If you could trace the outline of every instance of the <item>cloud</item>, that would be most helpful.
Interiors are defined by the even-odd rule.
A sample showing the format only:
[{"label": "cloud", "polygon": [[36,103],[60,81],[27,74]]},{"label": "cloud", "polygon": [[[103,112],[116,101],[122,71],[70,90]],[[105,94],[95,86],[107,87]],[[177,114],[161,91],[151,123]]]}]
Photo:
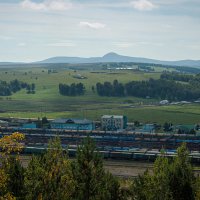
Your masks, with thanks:
[{"label": "cloud", "polygon": [[[200,44],[190,44],[190,45],[186,46],[186,48],[188,47],[188,48],[191,48],[196,50],[199,50],[200,49]],[[185,47],[185,46],[184,47]]]},{"label": "cloud", "polygon": [[0,35],[0,40],[12,40],[13,38],[13,37],[2,35]]},{"label": "cloud", "polygon": [[136,0],[134,1],[133,1],[130,3],[133,7],[134,8],[140,11],[148,11],[153,9],[156,8],[156,5],[155,5],[151,2],[148,0]]},{"label": "cloud", "polygon": [[19,43],[16,45],[22,47],[26,46],[26,43],[22,42],[20,43]]},{"label": "cloud", "polygon": [[164,43],[158,42],[150,42],[140,41],[142,42],[137,42],[137,45],[141,46],[139,45],[144,46],[144,45],[151,46],[158,46],[156,47],[164,46]]},{"label": "cloud", "polygon": [[96,29],[102,29],[106,27],[106,25],[101,23],[96,22],[92,23],[88,22],[81,22],[79,23],[80,27],[84,27],[94,29],[98,30]]},{"label": "cloud", "polygon": [[128,48],[132,46],[132,44],[128,42],[115,42],[114,45],[121,48]]},{"label": "cloud", "polygon": [[77,45],[71,42],[56,42],[58,43],[53,43],[47,44],[47,46],[56,47],[74,47]]},{"label": "cloud", "polygon": [[62,0],[44,0],[43,2],[39,3],[34,2],[30,0],[24,0],[21,4],[21,6],[25,9],[29,9],[39,11],[50,11],[48,10],[57,11],[62,11],[67,10],[71,8],[72,8],[72,4],[68,1]]}]

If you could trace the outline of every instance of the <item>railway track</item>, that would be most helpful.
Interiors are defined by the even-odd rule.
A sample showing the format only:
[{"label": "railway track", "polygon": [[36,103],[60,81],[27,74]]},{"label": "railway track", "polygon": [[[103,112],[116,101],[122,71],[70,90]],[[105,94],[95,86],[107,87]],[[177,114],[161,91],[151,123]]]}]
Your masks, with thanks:
[{"label": "railway track", "polygon": [[[127,132],[123,133],[113,132],[95,131],[91,132],[83,131],[56,130],[47,129],[19,129],[25,136],[25,145],[28,147],[35,147],[39,152],[39,148],[46,148],[49,140],[59,135],[63,147],[76,146],[76,147],[82,143],[83,139],[87,137],[88,135],[93,138],[99,150],[104,152],[104,157],[108,158],[123,159],[139,159],[143,157],[146,160],[150,159],[154,159],[161,154],[160,152],[163,148],[167,152],[167,156],[174,156],[175,150],[180,146],[182,142],[186,142],[188,149],[192,152],[191,157],[196,159],[200,163],[200,136],[191,135],[161,134],[147,134],[132,132]],[[8,127],[4,128],[0,127],[1,135],[9,135],[17,129]]]}]

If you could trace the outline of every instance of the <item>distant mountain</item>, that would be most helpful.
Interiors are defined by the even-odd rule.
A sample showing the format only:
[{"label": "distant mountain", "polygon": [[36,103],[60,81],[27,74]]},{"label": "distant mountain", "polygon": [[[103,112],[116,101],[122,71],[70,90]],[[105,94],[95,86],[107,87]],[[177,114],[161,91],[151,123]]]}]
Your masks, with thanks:
[{"label": "distant mountain", "polygon": [[127,62],[146,63],[150,63],[167,65],[186,66],[192,67],[196,67],[200,68],[200,60],[189,60],[171,61],[164,61],[152,59],[145,58],[139,57],[133,57],[120,55],[112,52],[107,54],[102,57],[92,57],[88,58],[76,57],[55,57],[49,58],[45,60],[37,62],[38,63],[69,63],[73,64],[78,63],[96,63],[115,62]]},{"label": "distant mountain", "polygon": [[19,68],[17,67],[22,67],[27,63],[17,62],[0,62],[0,67],[1,69],[6,68],[4,69],[10,68],[14,68],[12,67]]},{"label": "distant mountain", "polygon": [[0,65],[9,65],[16,64],[20,64],[22,63],[12,62],[0,62]]},{"label": "distant mountain", "polygon": [[152,59],[145,58],[139,57],[133,57],[120,55],[112,52],[100,57],[92,57],[88,58],[78,57],[64,57],[66,56],[58,57],[54,57],[50,58],[37,62],[32,63],[8,62],[0,62],[0,68],[6,67],[7,68],[20,65],[19,66],[19,67],[24,65],[31,64],[45,64],[64,63],[76,64],[87,63],[97,63],[116,62],[125,62],[144,63],[160,64],[164,65],[181,66],[191,67],[200,68],[200,60],[189,60],[169,61],[164,61]]}]

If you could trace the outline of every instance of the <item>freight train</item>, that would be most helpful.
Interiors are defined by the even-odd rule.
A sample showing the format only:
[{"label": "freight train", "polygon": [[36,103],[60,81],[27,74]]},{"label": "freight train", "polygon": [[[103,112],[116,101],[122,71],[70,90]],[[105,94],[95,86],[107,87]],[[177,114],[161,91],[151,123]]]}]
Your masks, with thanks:
[{"label": "freight train", "polygon": [[[160,150],[163,149],[167,149],[172,151],[177,148],[184,142],[186,143],[189,150],[192,151],[200,151],[200,137],[194,135],[162,134],[153,133],[149,134],[140,132],[135,132],[127,131],[122,133],[111,131],[96,131],[98,130],[90,131],[81,131],[53,129],[32,129],[24,128],[0,127],[1,132],[0,136],[11,134],[12,132],[19,131],[25,135],[25,145],[35,147],[36,149],[43,145],[48,143],[49,139],[59,136],[62,144],[66,146],[71,145],[80,145],[85,137],[89,136],[93,138],[98,148],[103,151],[115,152],[117,153],[109,153],[109,157],[121,157],[125,156],[133,158],[135,156],[137,157],[141,155],[133,153],[129,150],[137,148],[141,149],[145,148],[149,150],[152,149],[156,149]],[[150,156],[153,157],[153,155]]]},{"label": "freight train", "polygon": [[[156,158],[160,156],[164,155],[165,157],[172,158],[177,155],[177,154],[176,150],[166,150],[164,154],[162,153],[158,150],[151,150],[135,148],[136,149],[124,149],[123,151],[123,147],[121,150],[117,149],[114,147],[110,147],[110,149],[105,150],[99,149],[99,154],[105,159],[109,159],[128,160],[149,161],[155,161]],[[24,154],[42,154],[47,151],[47,147],[41,147],[26,147],[23,151]],[[190,152],[189,157],[192,163],[200,163],[200,153],[198,152],[192,151],[194,152]],[[69,157],[74,157],[76,156],[77,148],[70,148],[70,145],[69,148],[65,149],[67,148],[63,149],[68,153]]]}]

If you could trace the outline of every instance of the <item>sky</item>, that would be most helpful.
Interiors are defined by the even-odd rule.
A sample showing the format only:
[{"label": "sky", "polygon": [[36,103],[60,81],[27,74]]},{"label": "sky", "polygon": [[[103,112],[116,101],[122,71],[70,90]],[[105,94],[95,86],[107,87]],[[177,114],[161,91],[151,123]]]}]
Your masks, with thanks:
[{"label": "sky", "polygon": [[85,57],[102,56],[109,52],[114,52],[123,55],[138,57],[143,57],[162,60],[174,60],[191,59],[200,60],[200,0],[0,0],[0,62],[10,61],[11,62],[29,62],[42,60],[50,57],[61,56],[74,56]]}]

